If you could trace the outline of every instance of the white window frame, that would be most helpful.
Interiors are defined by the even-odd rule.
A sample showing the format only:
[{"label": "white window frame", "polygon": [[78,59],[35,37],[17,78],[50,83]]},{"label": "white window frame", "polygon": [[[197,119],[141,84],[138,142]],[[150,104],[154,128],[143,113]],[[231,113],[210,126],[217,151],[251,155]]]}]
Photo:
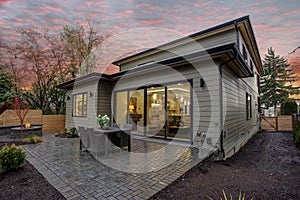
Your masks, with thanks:
[{"label": "white window frame", "polygon": [[[77,93],[79,94],[74,94],[73,97],[73,117],[87,117],[87,93]],[[81,101],[78,101],[79,98],[79,100],[81,99]],[[81,95],[81,98],[80,97]]]}]

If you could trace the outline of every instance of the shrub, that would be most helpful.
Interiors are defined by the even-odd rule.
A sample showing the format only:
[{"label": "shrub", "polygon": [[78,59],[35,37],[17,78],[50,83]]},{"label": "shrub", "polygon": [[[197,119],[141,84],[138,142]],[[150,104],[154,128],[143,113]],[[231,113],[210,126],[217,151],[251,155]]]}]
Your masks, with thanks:
[{"label": "shrub", "polygon": [[18,168],[25,160],[26,156],[26,152],[24,152],[21,146],[17,147],[13,143],[10,147],[6,144],[7,145],[3,146],[1,151],[0,152],[0,164],[3,170],[13,170]]},{"label": "shrub", "polygon": [[72,127],[71,129],[70,127],[70,132],[68,133],[69,137],[78,137],[78,132],[76,127]]},{"label": "shrub", "polygon": [[291,100],[287,101],[283,103],[282,103],[280,111],[281,116],[282,115],[290,115],[294,113],[297,113],[297,104],[294,100]]},{"label": "shrub", "polygon": [[296,146],[300,149],[300,121],[297,121],[294,128],[293,135],[294,142]]},{"label": "shrub", "polygon": [[27,143],[32,144],[38,143],[42,142],[42,138],[41,137],[33,136],[28,136],[30,137],[26,137],[25,140]]},{"label": "shrub", "polygon": [[68,129],[66,128],[65,128],[61,131],[60,132],[61,135],[66,135],[68,133]]},{"label": "shrub", "polygon": [[[230,193],[229,197],[223,189],[222,192],[223,196],[220,197],[220,200],[233,200],[233,198],[231,194]],[[245,200],[246,199],[245,195],[242,195],[241,191],[237,199],[238,200]],[[207,197],[211,200],[214,200],[210,197]],[[252,197],[251,200],[253,199]]]}]

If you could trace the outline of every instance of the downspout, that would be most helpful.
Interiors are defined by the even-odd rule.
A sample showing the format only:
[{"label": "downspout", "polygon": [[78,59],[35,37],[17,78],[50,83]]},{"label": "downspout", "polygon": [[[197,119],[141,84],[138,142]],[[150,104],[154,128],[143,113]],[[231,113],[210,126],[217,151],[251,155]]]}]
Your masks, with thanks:
[{"label": "downspout", "polygon": [[[224,157],[225,159],[224,141],[224,137],[223,126],[224,126],[223,122],[224,118],[223,99],[223,70],[222,72],[223,66],[237,58],[238,51],[234,56],[234,57],[224,62],[219,65],[219,74],[220,72],[219,81],[219,89],[220,107],[220,147],[223,159]],[[239,39],[237,23],[236,21],[234,22],[236,35],[238,50],[239,48]]]},{"label": "downspout", "polygon": [[224,137],[223,132],[223,121],[224,117],[223,108],[223,74],[222,70],[223,66],[234,59],[236,58],[232,58],[224,62],[219,65],[219,92],[220,110],[220,147],[222,155],[222,158],[226,157],[225,156],[225,154],[223,142]]}]

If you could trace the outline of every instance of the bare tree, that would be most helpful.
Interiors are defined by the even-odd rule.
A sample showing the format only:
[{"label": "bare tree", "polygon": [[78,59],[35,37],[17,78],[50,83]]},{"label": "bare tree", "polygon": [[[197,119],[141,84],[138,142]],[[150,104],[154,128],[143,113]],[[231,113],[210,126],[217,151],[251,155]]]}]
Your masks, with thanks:
[{"label": "bare tree", "polygon": [[[19,59],[21,59],[24,66],[27,70],[28,74],[32,75],[32,90],[26,94],[30,99],[33,106],[37,108],[42,109],[44,113],[51,113],[51,103],[55,104],[58,102],[53,102],[54,98],[50,98],[54,95],[51,91],[60,83],[68,79],[70,70],[67,69],[67,61],[66,56],[64,52],[64,47],[60,40],[59,36],[51,35],[46,30],[42,33],[32,29],[21,29],[17,31],[21,34],[22,38],[21,42],[17,46],[17,48],[20,53]],[[62,98],[60,98],[58,104],[62,105],[61,104]]]},{"label": "bare tree", "polygon": [[73,77],[75,78],[77,74],[83,75],[91,72],[95,67],[95,57],[91,54],[93,49],[93,48],[97,47],[102,44],[106,36],[98,34],[95,28],[95,21],[91,21],[90,19],[86,19],[86,26],[79,24],[74,27],[66,25],[64,28],[62,35],[63,40],[66,42],[66,51],[69,56],[70,62],[69,66],[73,69]]}]

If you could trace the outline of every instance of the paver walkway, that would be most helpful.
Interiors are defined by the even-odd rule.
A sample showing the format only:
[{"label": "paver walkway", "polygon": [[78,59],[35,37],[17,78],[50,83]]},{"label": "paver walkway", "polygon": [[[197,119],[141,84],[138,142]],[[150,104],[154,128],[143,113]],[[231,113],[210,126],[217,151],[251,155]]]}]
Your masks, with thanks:
[{"label": "paver walkway", "polygon": [[[23,146],[28,154],[27,160],[60,192],[68,199],[147,199],[171,183],[202,160],[198,148],[175,146],[173,149],[175,153],[177,148],[179,150],[185,149],[182,155],[174,162],[164,168],[142,173],[130,173],[114,169],[91,157],[89,153],[85,152],[80,152],[79,147],[79,139],[75,138],[71,139],[59,138],[54,137],[53,134],[45,134],[43,138],[44,142],[37,144]],[[161,148],[166,144],[157,143],[152,141],[144,141],[132,139],[132,152],[155,151]],[[124,158],[122,153],[114,155],[110,158],[105,159],[109,166],[109,161],[121,160]],[[157,163],[162,161],[158,158]],[[167,157],[167,155],[161,155]]]}]

